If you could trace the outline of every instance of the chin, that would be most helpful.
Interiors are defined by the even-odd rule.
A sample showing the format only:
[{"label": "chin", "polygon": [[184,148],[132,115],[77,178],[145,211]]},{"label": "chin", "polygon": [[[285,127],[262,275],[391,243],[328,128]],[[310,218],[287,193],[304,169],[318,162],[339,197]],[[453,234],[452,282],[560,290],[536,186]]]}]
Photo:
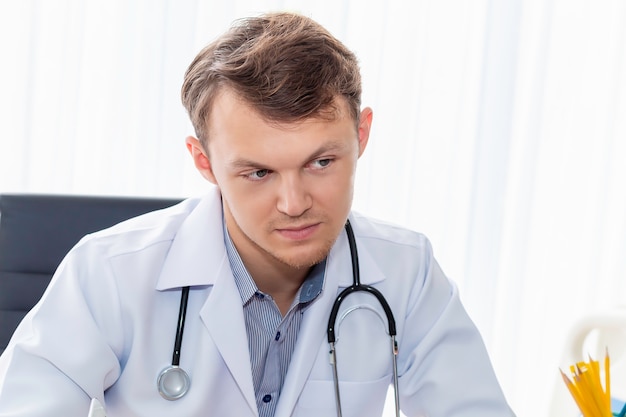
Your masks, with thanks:
[{"label": "chin", "polygon": [[297,248],[300,250],[290,251],[292,253],[278,254],[275,255],[276,259],[293,268],[300,269],[310,268],[325,259],[328,255],[333,245],[334,241],[328,241],[313,247],[305,247]]}]

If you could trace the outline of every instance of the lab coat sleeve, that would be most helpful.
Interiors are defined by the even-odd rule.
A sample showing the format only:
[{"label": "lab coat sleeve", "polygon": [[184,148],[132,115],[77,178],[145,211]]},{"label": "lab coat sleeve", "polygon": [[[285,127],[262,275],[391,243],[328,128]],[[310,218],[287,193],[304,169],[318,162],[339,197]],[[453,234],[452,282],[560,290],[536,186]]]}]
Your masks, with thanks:
[{"label": "lab coat sleeve", "polygon": [[424,237],[423,262],[410,293],[404,320],[404,337],[400,344],[401,357],[399,363],[401,394],[400,403],[407,416],[453,417],[501,417],[514,415],[507,404],[494,372],[481,336],[462,305],[456,286],[446,277],[433,257],[429,242]]},{"label": "lab coat sleeve", "polygon": [[92,255],[89,245],[79,245],[62,262],[42,298],[17,328],[9,345],[0,358],[0,417],[87,416],[91,398],[97,398],[103,403],[103,391],[116,380],[120,372],[120,366],[117,354],[123,343],[118,299],[115,286],[106,259]]}]

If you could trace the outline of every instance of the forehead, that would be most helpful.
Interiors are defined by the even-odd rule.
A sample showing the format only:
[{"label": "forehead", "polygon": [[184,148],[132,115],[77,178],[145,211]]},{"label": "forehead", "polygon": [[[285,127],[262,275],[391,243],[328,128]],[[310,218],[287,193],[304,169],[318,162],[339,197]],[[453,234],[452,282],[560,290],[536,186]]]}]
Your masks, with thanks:
[{"label": "forehead", "polygon": [[295,163],[314,155],[321,149],[330,148],[352,149],[357,143],[357,134],[356,125],[348,110],[347,103],[338,101],[332,118],[314,117],[294,122],[284,122],[268,121],[243,100],[229,91],[224,91],[217,96],[208,119],[209,131],[207,149],[210,156],[217,158],[217,154],[224,160],[219,161],[214,158],[213,163],[226,163],[237,158],[262,161],[287,161],[291,158]]}]

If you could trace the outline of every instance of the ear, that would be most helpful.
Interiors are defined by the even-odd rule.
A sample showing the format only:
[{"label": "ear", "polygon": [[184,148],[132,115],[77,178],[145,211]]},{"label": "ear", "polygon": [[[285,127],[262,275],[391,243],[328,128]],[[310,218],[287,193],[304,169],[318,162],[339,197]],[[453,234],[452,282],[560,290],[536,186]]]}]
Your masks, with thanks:
[{"label": "ear", "polygon": [[204,178],[210,182],[217,185],[216,179],[213,173],[211,163],[200,141],[196,138],[192,136],[188,136],[185,141],[188,150],[192,158],[197,169]]},{"label": "ear", "polygon": [[373,112],[371,108],[367,107],[362,110],[360,115],[358,127],[359,156],[360,157],[363,153],[367,145],[370,133],[372,122],[373,116]]}]

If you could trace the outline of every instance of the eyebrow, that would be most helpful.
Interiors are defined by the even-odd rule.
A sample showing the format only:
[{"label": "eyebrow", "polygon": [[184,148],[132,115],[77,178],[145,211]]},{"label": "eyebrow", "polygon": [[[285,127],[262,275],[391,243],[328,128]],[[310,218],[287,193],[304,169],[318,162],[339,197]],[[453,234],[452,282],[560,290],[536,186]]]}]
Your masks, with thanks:
[{"label": "eyebrow", "polygon": [[[308,161],[313,160],[322,155],[329,152],[337,152],[347,147],[346,146],[345,142],[339,141],[331,141],[324,144],[312,153],[305,159]],[[249,168],[251,167],[263,169],[271,169],[264,164],[250,159],[242,158],[237,158],[227,163],[229,166],[236,169]]]}]

